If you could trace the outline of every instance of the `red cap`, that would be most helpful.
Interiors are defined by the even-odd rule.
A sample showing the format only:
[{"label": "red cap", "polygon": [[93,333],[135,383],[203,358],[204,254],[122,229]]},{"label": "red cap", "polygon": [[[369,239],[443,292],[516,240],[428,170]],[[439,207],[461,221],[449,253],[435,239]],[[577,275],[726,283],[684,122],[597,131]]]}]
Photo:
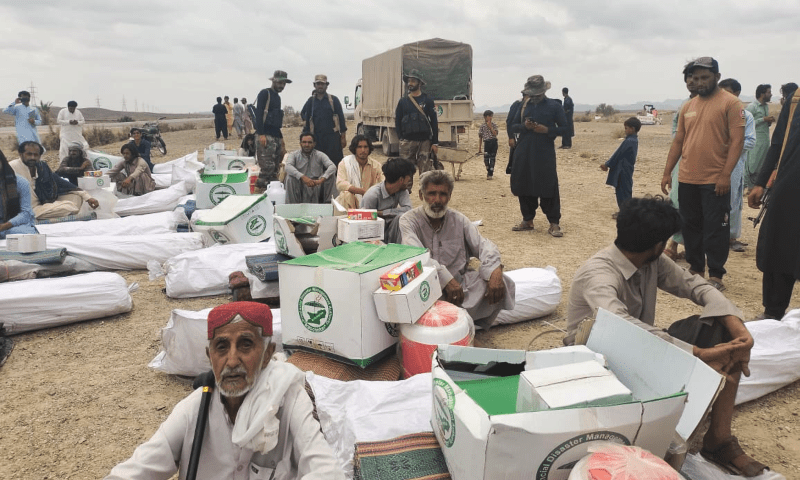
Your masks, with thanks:
[{"label": "red cap", "polygon": [[272,336],[272,315],[269,306],[256,302],[241,301],[227,304],[216,307],[210,311],[207,319],[208,327],[208,340],[212,339],[216,329],[229,323],[238,315],[251,324],[262,328],[262,336]]}]

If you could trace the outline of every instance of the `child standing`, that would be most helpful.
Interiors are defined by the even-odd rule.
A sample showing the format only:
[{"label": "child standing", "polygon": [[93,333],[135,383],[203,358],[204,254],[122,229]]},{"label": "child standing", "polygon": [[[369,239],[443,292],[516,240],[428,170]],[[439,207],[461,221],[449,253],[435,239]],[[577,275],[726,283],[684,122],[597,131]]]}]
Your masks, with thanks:
[{"label": "child standing", "polygon": [[[618,148],[606,162],[600,165],[600,170],[609,172],[607,177],[606,184],[613,186],[615,190],[618,207],[621,207],[623,203],[632,197],[632,189],[634,168],[638,151],[638,136],[637,134],[641,127],[641,122],[635,117],[631,117],[624,122],[624,126],[626,137]],[[611,216],[616,219],[617,212]]]},{"label": "child standing", "polygon": [[480,126],[478,134],[479,136],[479,147],[478,154],[485,150],[484,161],[487,171],[487,180],[492,180],[495,164],[495,159],[498,148],[498,142],[497,138],[498,130],[496,125],[492,121],[494,113],[490,110],[486,110],[483,115],[485,123]]}]

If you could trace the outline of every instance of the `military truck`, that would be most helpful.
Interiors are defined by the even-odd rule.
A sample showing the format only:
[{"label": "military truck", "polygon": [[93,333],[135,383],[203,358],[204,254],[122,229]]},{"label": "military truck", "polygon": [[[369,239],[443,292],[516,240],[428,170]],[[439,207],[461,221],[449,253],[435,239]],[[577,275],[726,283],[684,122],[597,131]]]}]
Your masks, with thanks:
[{"label": "military truck", "polygon": [[399,138],[395,128],[395,109],[400,98],[407,93],[402,76],[416,69],[423,73],[426,83],[421,90],[434,100],[438,117],[439,145],[457,148],[460,140],[466,143],[473,115],[472,82],[472,49],[469,44],[436,38],[406,44],[362,61],[362,77],[357,83],[352,104],[347,96],[344,104],[353,109],[358,132],[367,135],[375,142],[381,141],[385,155],[396,154],[399,150]]}]

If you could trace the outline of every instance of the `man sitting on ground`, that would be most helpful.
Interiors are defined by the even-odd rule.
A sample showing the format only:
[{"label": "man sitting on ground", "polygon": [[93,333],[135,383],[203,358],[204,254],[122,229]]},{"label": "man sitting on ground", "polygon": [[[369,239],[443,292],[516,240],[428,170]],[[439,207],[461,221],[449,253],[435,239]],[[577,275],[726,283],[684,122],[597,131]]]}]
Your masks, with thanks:
[{"label": "man sitting on ground", "polygon": [[308,203],[329,203],[331,199],[336,175],[336,165],[322,152],[315,149],[315,135],[305,132],[300,135],[300,141],[301,149],[293,152],[287,158],[285,168],[286,174],[285,183],[287,195],[287,204]]},{"label": "man sitting on ground", "polygon": [[[500,309],[511,310],[515,305],[515,286],[513,281],[503,274],[499,250],[494,243],[480,235],[476,226],[463,214],[447,207],[454,187],[454,180],[448,172],[433,170],[421,175],[419,195],[423,205],[400,216],[400,227],[403,244],[412,245],[429,249],[433,264],[437,269],[443,292],[442,299],[466,309],[477,325],[487,329],[492,326]],[[481,264],[479,271],[467,270],[471,257],[477,257]]]},{"label": "man sitting on ground", "polygon": [[342,159],[338,166],[336,186],[340,193],[336,200],[346,209],[353,209],[360,208],[362,197],[369,188],[383,181],[383,176],[380,163],[369,156],[373,150],[372,142],[364,135],[353,136],[349,149],[352,154]]},{"label": "man sitting on ground", "polygon": [[388,159],[382,167],[382,171],[385,178],[382,182],[369,188],[362,198],[361,208],[378,210],[377,215],[386,221],[384,239],[384,243],[401,243],[402,239],[400,234],[399,219],[405,212],[411,210],[412,206],[409,192],[413,186],[413,180],[416,168],[410,161],[397,157]]},{"label": "man sitting on ground", "polygon": [[93,210],[99,206],[99,202],[86,192],[57,175],[53,173],[48,164],[40,159],[45,150],[40,144],[32,141],[25,141],[18,148],[21,158],[11,161],[10,165],[17,174],[28,181],[31,194],[31,203],[33,211],[37,220],[63,217],[78,214],[85,200]]},{"label": "man sitting on ground", "polygon": [[84,172],[93,170],[91,162],[88,158],[84,150],[83,144],[79,142],[73,142],[68,145],[68,155],[64,157],[56,171],[57,174],[66,179],[74,185],[78,185],[78,178],[84,176]]},{"label": "man sitting on ground", "polygon": [[151,174],[151,171],[144,159],[140,157],[135,143],[129,142],[121,147],[121,152],[124,160],[113,167],[108,172],[111,181],[116,182],[116,191],[127,196],[139,196],[154,191],[156,186]]},{"label": "man sitting on ground", "polygon": [[[15,174],[2,151],[0,149],[0,238],[5,238],[7,234],[36,234],[37,232],[34,226],[35,219],[31,204],[31,196],[28,182],[22,177]],[[4,359],[0,357],[0,365]]]},{"label": "man sitting on ground", "polygon": [[[681,228],[681,217],[669,201],[661,198],[633,198],[622,205],[617,220],[617,236],[614,244],[597,253],[576,271],[571,288],[567,313],[567,335],[564,339],[565,346],[575,343],[580,323],[585,318],[594,316],[597,308],[603,308],[688,351],[728,378],[724,388],[711,408],[709,429],[704,438],[701,454],[708,459],[750,477],[760,474],[766,467],[744,453],[731,431],[734,402],[741,372],[749,376],[748,365],[753,339],[741,320],[743,314],[728,299],[700,276],[692,274],[678,266],[663,253],[667,240]],[[655,326],[655,307],[658,288],[676,296],[689,299],[703,307],[703,313],[675,322],[665,332]]]},{"label": "man sitting on ground", "polygon": [[[312,416],[313,405],[304,388],[304,373],[292,365],[272,358],[276,346],[272,341],[272,315],[269,306],[253,302],[235,302],[213,308],[208,317],[208,345],[206,352],[210,360],[216,384],[208,411],[207,425],[197,468],[197,478],[248,478],[293,479],[345,479],[337,464],[330,447],[320,431],[320,425]],[[203,390],[199,388],[178,404],[150,440],[138,447],[131,458],[113,468],[107,479],[169,479],[178,471],[181,479],[186,478]]]}]

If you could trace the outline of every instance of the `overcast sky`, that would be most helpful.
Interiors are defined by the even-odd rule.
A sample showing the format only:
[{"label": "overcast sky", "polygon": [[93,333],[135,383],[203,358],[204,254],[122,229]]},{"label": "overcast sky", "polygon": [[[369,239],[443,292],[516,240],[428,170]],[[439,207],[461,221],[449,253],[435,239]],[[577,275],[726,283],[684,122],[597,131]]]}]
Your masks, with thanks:
[{"label": "overcast sky", "polygon": [[723,78],[731,76],[742,82],[744,94],[752,95],[758,83],[771,83],[776,97],[779,84],[800,80],[795,39],[800,21],[800,2],[793,0],[752,0],[745,2],[725,0],[615,1],[563,0],[558,2],[501,0],[395,1],[300,0],[278,1],[141,0],[122,2],[110,0],[0,0],[0,18],[4,19],[0,42],[2,102],[13,102],[17,92],[34,84],[39,98],[63,107],[72,98],[82,106],[95,106],[98,96],[102,107],[119,110],[124,96],[129,110],[145,105],[166,113],[209,111],[216,96],[255,98],[275,69],[286,70],[293,81],[282,93],[283,103],[299,110],[310,93],[314,74],[326,73],[330,80],[329,93],[352,97],[355,84],[361,75],[361,60],[406,43],[436,37],[469,43],[473,48],[474,105],[500,106],[516,99],[527,76],[540,74],[553,83],[550,97],[560,97],[560,88],[567,85],[576,104],[619,104],[680,98],[686,95],[680,72],[686,60],[708,54],[718,59]]}]

